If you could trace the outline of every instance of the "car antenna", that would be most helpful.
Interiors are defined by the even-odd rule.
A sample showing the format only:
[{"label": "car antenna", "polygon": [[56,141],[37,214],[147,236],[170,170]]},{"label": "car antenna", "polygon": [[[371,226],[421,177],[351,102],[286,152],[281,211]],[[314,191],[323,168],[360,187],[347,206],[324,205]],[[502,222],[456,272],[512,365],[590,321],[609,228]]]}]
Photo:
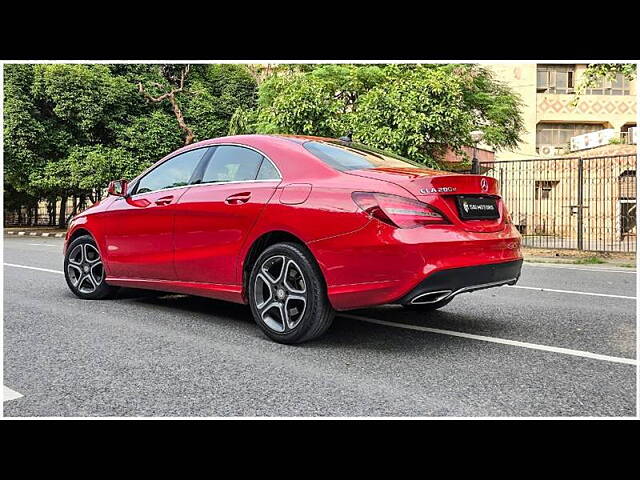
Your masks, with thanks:
[{"label": "car antenna", "polygon": [[352,133],[349,133],[348,135],[340,137],[339,140],[344,142],[351,143],[352,141]]}]

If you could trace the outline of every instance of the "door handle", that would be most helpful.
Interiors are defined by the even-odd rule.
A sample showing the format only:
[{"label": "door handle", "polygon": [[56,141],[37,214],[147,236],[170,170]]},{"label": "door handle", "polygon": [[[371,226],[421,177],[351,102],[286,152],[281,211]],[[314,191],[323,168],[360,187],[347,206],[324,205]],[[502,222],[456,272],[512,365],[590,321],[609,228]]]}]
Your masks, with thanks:
[{"label": "door handle", "polygon": [[237,205],[247,203],[251,197],[251,192],[241,192],[243,193],[238,193],[230,196],[225,199],[225,203],[231,205]]},{"label": "door handle", "polygon": [[157,199],[155,202],[156,205],[161,206],[167,205],[171,203],[173,199],[173,196],[167,196]]}]

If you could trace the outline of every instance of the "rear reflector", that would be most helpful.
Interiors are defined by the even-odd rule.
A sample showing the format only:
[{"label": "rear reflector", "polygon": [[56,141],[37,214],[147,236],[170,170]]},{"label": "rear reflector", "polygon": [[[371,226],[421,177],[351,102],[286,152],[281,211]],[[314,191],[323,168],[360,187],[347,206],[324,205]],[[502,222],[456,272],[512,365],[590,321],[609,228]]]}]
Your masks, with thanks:
[{"label": "rear reflector", "polygon": [[387,194],[367,192],[355,192],[351,194],[354,202],[368,215],[392,226],[403,228],[413,228],[426,225],[445,224],[449,223],[443,215],[428,204],[415,200],[399,196]]}]

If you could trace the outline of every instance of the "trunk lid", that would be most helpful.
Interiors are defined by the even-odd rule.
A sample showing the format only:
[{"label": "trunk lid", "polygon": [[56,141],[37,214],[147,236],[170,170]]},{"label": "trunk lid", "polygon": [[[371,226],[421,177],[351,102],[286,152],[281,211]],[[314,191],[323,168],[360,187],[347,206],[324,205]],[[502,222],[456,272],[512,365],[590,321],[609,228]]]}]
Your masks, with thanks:
[{"label": "trunk lid", "polygon": [[[493,178],[481,175],[459,174],[424,168],[374,168],[363,170],[353,170],[345,173],[362,177],[385,181],[398,185],[411,193],[419,200],[431,205],[441,211],[451,222],[467,231],[480,232],[495,232],[504,229],[506,212],[503,202],[499,194],[498,182]],[[466,220],[461,219],[457,200],[459,196],[483,197],[495,199],[499,215],[498,219]]]}]

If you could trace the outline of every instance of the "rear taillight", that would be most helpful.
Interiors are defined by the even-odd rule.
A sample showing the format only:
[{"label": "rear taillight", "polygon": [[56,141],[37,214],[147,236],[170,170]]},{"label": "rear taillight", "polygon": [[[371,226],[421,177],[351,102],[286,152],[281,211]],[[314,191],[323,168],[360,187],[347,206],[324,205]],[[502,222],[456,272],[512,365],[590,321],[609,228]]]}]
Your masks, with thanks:
[{"label": "rear taillight", "polygon": [[429,205],[419,201],[399,196],[387,194],[367,192],[355,192],[351,194],[354,202],[366,213],[370,216],[395,227],[406,228],[413,228],[421,226],[445,224],[449,223],[445,217],[439,212]]}]

